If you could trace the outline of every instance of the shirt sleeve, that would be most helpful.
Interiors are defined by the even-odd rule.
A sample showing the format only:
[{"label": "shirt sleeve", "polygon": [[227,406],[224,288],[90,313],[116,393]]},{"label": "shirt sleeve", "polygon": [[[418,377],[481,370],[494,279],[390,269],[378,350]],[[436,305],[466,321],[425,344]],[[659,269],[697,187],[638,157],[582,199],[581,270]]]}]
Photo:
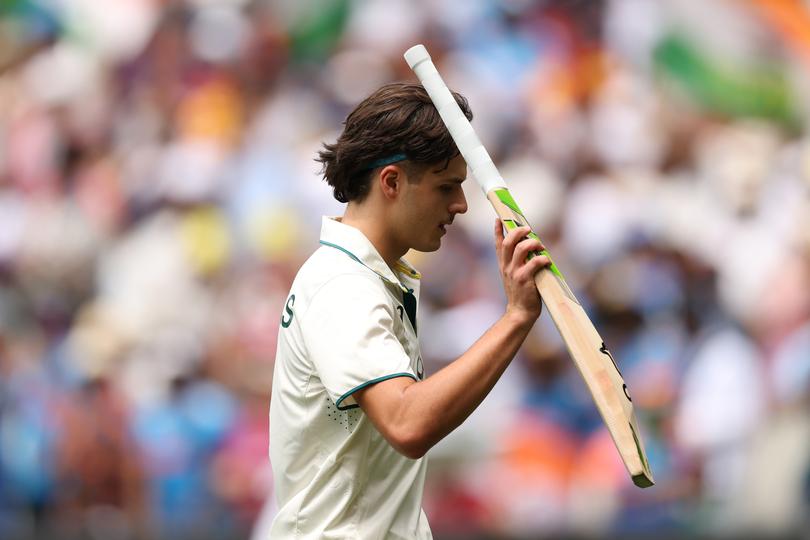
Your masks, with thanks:
[{"label": "shirt sleeve", "polygon": [[302,323],[302,335],[310,357],[324,386],[338,409],[343,410],[358,407],[353,396],[354,392],[367,386],[395,377],[409,377],[418,380],[412,368],[410,359],[394,332],[395,317],[394,308],[378,280],[361,274],[351,274],[336,277],[322,287],[312,298],[308,311]]}]

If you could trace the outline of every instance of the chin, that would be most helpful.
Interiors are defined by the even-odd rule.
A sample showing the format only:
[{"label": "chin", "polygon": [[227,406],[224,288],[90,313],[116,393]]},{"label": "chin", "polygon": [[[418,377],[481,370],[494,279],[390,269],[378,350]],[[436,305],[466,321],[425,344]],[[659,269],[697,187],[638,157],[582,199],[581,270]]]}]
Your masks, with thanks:
[{"label": "chin", "polygon": [[429,244],[425,244],[417,247],[413,247],[414,250],[421,252],[433,252],[438,250],[441,246],[441,241],[440,239],[435,242]]}]

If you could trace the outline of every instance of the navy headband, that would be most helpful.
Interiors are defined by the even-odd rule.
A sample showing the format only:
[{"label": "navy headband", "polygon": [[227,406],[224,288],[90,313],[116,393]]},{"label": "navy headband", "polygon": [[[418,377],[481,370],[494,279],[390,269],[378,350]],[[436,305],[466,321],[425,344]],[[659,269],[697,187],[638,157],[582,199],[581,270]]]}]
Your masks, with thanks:
[{"label": "navy headband", "polygon": [[401,154],[397,154],[383,158],[377,160],[368,165],[367,170],[368,170],[402,161],[407,159],[407,156],[403,153],[399,153]]}]

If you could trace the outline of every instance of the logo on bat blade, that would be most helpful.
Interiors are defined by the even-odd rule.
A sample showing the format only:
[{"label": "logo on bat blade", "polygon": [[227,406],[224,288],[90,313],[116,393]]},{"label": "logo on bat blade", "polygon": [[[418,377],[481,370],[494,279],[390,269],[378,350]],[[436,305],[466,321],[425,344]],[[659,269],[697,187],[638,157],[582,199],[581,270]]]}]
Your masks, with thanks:
[{"label": "logo on bat blade", "polygon": [[616,363],[614,358],[611,353],[607,348],[604,342],[603,341],[601,348],[599,349],[601,353],[602,353],[608,356],[617,371],[621,376],[621,372],[618,367]]},{"label": "logo on bat blade", "polygon": [[[614,358],[611,353],[607,348],[603,341],[601,348],[599,349],[601,353],[607,355],[610,359],[614,367],[619,374],[622,378],[623,376],[617,365]],[[628,400],[632,402],[628,389],[627,385],[623,383],[623,391]]]}]

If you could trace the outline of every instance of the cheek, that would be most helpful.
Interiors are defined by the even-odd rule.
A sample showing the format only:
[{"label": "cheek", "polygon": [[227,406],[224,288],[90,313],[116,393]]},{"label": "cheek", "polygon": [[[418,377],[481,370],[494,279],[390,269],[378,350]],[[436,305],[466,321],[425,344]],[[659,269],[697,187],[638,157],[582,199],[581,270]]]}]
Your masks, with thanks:
[{"label": "cheek", "polygon": [[422,192],[424,193],[414,194],[405,201],[408,215],[408,231],[409,235],[415,235],[411,238],[420,237],[432,233],[438,226],[439,222],[447,216],[446,201],[438,194]]},{"label": "cheek", "polygon": [[404,230],[402,230],[403,238],[407,239],[407,243],[421,250],[429,249],[430,247],[426,242],[433,244],[433,238],[437,232],[434,228],[436,228],[436,220],[432,218],[429,211],[423,207],[413,208],[409,215],[408,224]]},{"label": "cheek", "polygon": [[430,208],[431,202],[427,197],[412,197],[407,202],[407,211],[410,218],[414,225],[421,225],[421,224],[431,212]]},{"label": "cheek", "polygon": [[428,205],[425,205],[418,209],[416,218],[418,221],[419,228],[423,230],[430,230],[437,227],[442,218],[442,211],[437,207],[432,207]]}]

